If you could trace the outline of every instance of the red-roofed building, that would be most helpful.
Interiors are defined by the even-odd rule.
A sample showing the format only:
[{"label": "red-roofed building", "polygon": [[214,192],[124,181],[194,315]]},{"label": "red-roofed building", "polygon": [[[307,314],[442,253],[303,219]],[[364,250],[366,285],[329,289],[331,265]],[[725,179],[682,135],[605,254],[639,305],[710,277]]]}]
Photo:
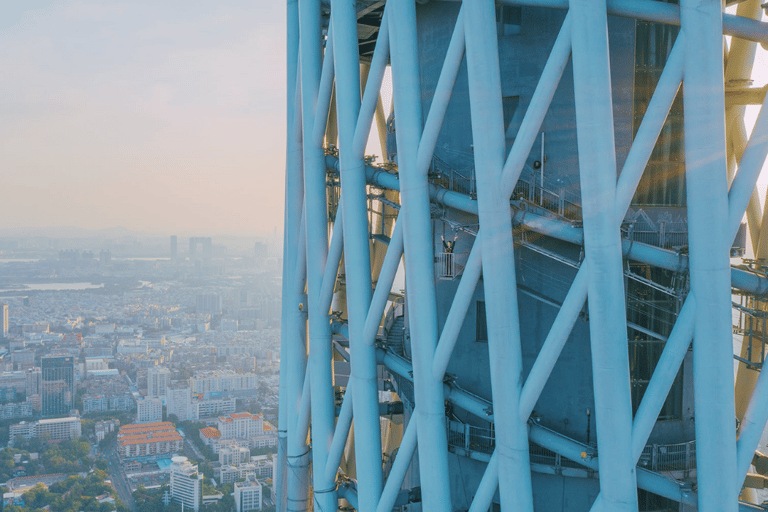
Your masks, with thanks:
[{"label": "red-roofed building", "polygon": [[216,428],[211,426],[200,429],[199,435],[204,444],[210,446],[212,443],[221,438],[221,432]]},{"label": "red-roofed building", "polygon": [[155,423],[125,425],[119,429],[118,436],[119,451],[122,458],[148,457],[165,456],[180,451],[183,445],[183,439],[171,422],[157,422]]}]

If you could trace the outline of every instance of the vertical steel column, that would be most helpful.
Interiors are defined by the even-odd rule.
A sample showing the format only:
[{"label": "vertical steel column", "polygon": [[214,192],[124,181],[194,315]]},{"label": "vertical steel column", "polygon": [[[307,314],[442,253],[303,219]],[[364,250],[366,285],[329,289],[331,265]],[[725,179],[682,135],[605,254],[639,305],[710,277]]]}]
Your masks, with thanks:
[{"label": "vertical steel column", "polygon": [[[298,241],[301,219],[301,206],[303,202],[302,157],[299,91],[297,87],[298,81],[298,53],[299,45],[298,0],[288,0],[287,5],[287,118],[284,223],[282,298],[281,368],[279,379],[278,451],[275,504],[277,512],[286,512],[288,489],[289,491],[287,468],[288,463],[289,407],[296,411],[290,416],[295,417],[298,409],[298,402],[289,398],[289,374],[292,369],[289,363],[292,357],[290,351],[293,347],[288,334],[296,320],[293,310],[296,306],[295,298],[291,292],[294,281]],[[296,336],[295,330],[290,336]]]},{"label": "vertical steel column", "polygon": [[309,351],[312,436],[313,486],[315,509],[327,512],[336,511],[337,505],[334,480],[327,481],[324,470],[335,423],[335,406],[333,388],[331,333],[327,310],[323,311],[320,296],[328,251],[326,173],[323,147],[313,136],[316,114],[318,110],[318,101],[321,78],[322,38],[321,5],[319,0],[299,0],[301,64],[303,128],[304,143],[305,217],[307,247],[307,286],[309,321]]},{"label": "vertical steel column", "polygon": [[600,488],[607,511],[638,511],[635,466],[631,451],[632,418],[621,244],[619,227],[615,221],[616,169],[606,6],[605,0],[570,0],[570,8],[573,24],[572,51],[579,163],[582,198],[586,263],[590,277],[588,286],[594,393],[598,443]]},{"label": "vertical steel column", "polygon": [[344,257],[347,288],[350,341],[351,373],[350,378],[354,380],[353,392],[354,428],[358,485],[358,500],[361,511],[374,510],[382,489],[382,463],[375,346],[363,342],[364,325],[371,299],[371,271],[366,188],[363,155],[355,153],[353,142],[360,109],[360,78],[357,19],[354,1],[331,0],[331,15],[334,33],[337,102],[337,116],[339,131],[341,190],[343,203],[345,252]]},{"label": "vertical steel column", "polygon": [[697,467],[699,511],[737,511],[736,478],[735,410],[733,387],[732,338],[729,249],[731,244],[728,235],[728,187],[725,142],[721,4],[719,0],[681,0],[681,24],[685,35],[685,148],[691,287],[696,299],[693,351],[693,374],[696,417]]},{"label": "vertical steel column", "polygon": [[465,16],[466,50],[475,166],[477,185],[483,272],[489,278],[484,280],[484,291],[486,304],[491,383],[496,431],[496,451],[498,458],[499,484],[501,507],[506,510],[534,511],[530,471],[529,448],[526,422],[520,420],[519,405],[522,383],[522,357],[514,261],[511,217],[509,211],[509,196],[500,184],[505,158],[504,128],[496,26],[495,6],[492,0],[468,0]]},{"label": "vertical steel column", "polygon": [[444,420],[445,416],[442,381],[433,377],[432,367],[438,336],[431,222],[427,169],[420,169],[417,165],[418,146],[422,131],[422,113],[417,48],[415,3],[411,0],[392,0],[390,15],[390,38],[394,105],[397,125],[396,130],[401,199],[404,227],[406,283],[413,355],[414,387],[416,405],[414,413],[417,420],[418,447],[423,505],[424,509],[437,512],[452,510],[448,477],[447,438]]}]

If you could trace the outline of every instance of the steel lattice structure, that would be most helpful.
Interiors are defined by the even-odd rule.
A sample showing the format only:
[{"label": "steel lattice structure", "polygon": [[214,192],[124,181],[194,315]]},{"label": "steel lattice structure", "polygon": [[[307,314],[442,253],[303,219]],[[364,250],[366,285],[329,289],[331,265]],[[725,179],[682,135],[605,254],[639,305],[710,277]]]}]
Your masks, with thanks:
[{"label": "steel lattice structure", "polygon": [[[765,274],[731,267],[729,250],[746,211],[757,259],[765,256],[768,243],[755,187],[768,150],[768,113],[761,112],[749,141],[743,123],[744,104],[762,102],[766,92],[743,86],[751,71],[756,44],[768,42],[768,25],[760,21],[760,1],[739,2],[737,15],[724,14],[720,0],[680,0],[680,6],[649,0],[504,0],[503,4],[558,11],[554,39],[512,143],[506,143],[498,7],[490,0],[430,3],[428,13],[450,10],[453,26],[442,65],[426,98],[418,47],[423,43],[415,1],[288,0],[288,117],[278,464],[276,468],[277,510],[336,510],[342,497],[357,510],[387,512],[404,502],[401,487],[416,452],[422,511],[456,511],[450,481],[446,402],[494,424],[493,454],[471,495],[469,511],[488,511],[498,487],[501,510],[533,511],[535,499],[530,442],[598,474],[600,492],[591,510],[638,511],[638,489],[705,511],[759,510],[742,488],[768,417],[768,375],[754,371],[742,383],[743,407],[734,402],[732,287],[759,298],[768,288]],[[631,241],[620,229],[682,83],[688,252]],[[520,206],[513,195],[566,70],[571,69],[581,207],[578,220]],[[608,22],[613,16],[681,27],[621,165],[617,156]],[[638,407],[633,410],[627,336],[626,265],[630,261],[685,275],[690,285]],[[531,335],[520,326],[517,259],[520,231],[582,248],[581,262],[530,367],[524,367],[523,346]],[[592,379],[596,448],[543,426],[531,416],[587,300]],[[637,465],[692,342],[693,405],[695,409],[696,487],[686,486],[667,475]],[[434,180],[434,156],[457,80],[465,80],[470,115],[458,129],[471,135],[474,176],[469,193],[442,186]],[[487,362],[487,367],[491,396],[477,397],[445,374],[480,281],[487,321]],[[476,218],[473,243],[451,297],[437,296],[434,222],[437,208]],[[413,405],[394,460],[384,459],[379,394],[381,368],[413,384]],[[405,267],[409,357],[397,356],[377,339],[400,260]],[[397,164],[374,167],[363,153],[374,123],[385,146],[387,129],[379,92],[388,65],[392,78]],[[340,357],[349,358],[350,377],[339,405],[333,380]],[[370,38],[360,20],[378,10],[381,20]],[[724,34],[732,36],[724,64]],[[544,169],[539,200],[544,205]]]}]

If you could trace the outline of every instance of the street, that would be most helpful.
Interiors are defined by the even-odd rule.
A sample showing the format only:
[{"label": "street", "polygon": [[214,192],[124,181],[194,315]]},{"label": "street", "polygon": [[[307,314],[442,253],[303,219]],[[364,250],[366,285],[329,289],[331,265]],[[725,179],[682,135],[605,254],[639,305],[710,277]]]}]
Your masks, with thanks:
[{"label": "street", "polygon": [[119,497],[133,512],[138,512],[132,495],[131,490],[117,454],[116,446],[116,442],[114,441],[104,448],[103,454],[107,460],[110,477]]}]

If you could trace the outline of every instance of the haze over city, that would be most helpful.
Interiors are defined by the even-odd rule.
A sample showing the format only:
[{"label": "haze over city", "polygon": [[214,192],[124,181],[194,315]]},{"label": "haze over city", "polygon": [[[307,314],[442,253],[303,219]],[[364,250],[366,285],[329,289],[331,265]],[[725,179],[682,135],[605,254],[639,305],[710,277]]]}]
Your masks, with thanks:
[{"label": "haze over city", "polygon": [[149,233],[170,234],[180,230],[224,231],[242,234],[266,234],[282,226],[285,118],[284,5],[265,1],[184,2],[36,0],[4,3],[0,20],[0,66],[8,70],[0,91],[0,166],[3,170],[3,200],[0,206],[0,230],[37,227],[120,228]]}]

